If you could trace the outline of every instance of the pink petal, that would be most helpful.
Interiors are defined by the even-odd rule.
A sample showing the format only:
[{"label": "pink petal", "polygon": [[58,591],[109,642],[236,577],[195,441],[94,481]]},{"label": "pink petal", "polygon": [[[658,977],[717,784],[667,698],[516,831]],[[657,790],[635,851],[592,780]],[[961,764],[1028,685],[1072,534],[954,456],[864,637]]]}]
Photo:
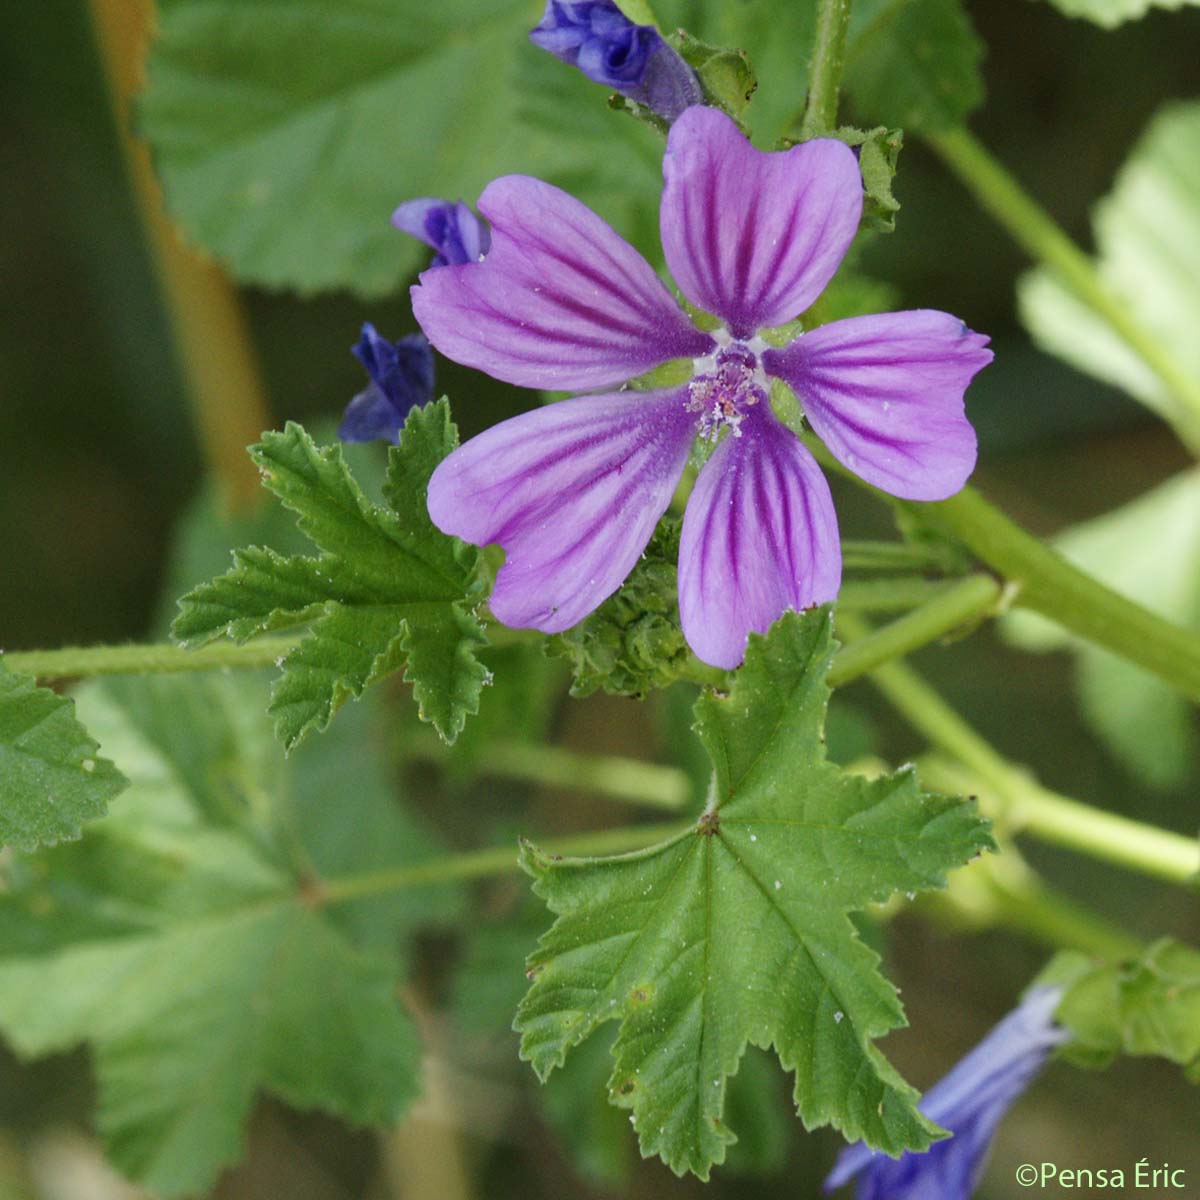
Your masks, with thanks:
[{"label": "pink petal", "polygon": [[414,312],[427,338],[447,357],[517,385],[556,390],[584,390],[621,383],[675,357],[700,357],[711,348],[711,339],[692,325],[646,260],[595,213],[561,190],[529,176],[506,176],[489,184],[477,207],[491,224],[491,246],[483,261],[428,269],[412,291]]},{"label": "pink petal", "polygon": [[679,559],[679,596],[682,627],[688,643],[702,661],[731,669],[742,661],[749,632],[764,633],[788,607],[799,610],[834,599],[841,581],[841,558],[837,524],[829,488],[817,464],[802,443],[765,408],[753,409],[741,426],[742,437],[726,437],[703,468],[685,512]]},{"label": "pink petal", "polygon": [[929,309],[913,311],[857,317],[834,322],[805,333],[784,349],[767,351],[763,356],[764,369],[786,381],[796,393],[815,432],[842,464],[873,485],[905,499],[939,500],[958,492],[974,469],[977,437],[964,412],[964,392],[972,377],[993,358],[986,337],[972,332],[954,316]]},{"label": "pink petal", "polygon": [[713,108],[692,107],[670,129],[664,164],[665,187],[659,216],[666,261],[679,288],[694,304],[723,318],[735,337],[746,338],[759,328],[783,324],[808,308],[836,272],[857,231],[862,207],[862,185],[856,157],[844,143],[827,139],[813,140],[783,152],[767,153],[755,149],[728,116]]},{"label": "pink petal", "polygon": [[638,560],[681,477],[694,434],[694,416],[685,410],[686,393],[671,390],[640,393],[631,391],[573,398],[527,413],[490,428],[450,455],[433,473],[428,492],[429,515],[441,530],[478,545],[498,543],[507,551],[490,602],[495,617],[508,626],[558,632],[577,624],[618,588]]}]

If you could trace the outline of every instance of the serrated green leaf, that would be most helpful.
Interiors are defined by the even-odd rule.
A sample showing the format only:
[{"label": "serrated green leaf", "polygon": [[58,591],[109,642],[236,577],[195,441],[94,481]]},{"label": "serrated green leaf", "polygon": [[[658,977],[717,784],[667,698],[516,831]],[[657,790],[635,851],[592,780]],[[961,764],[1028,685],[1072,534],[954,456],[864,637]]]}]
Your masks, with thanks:
[{"label": "serrated green leaf", "polygon": [[[1200,376],[1200,343],[1193,334],[1200,321],[1200,121],[1200,102],[1170,105],[1155,117],[1117,177],[1113,192],[1097,206],[1094,220],[1098,275],[1128,313],[1159,342],[1160,350],[1185,375]],[[1194,430],[1196,417],[1180,413],[1168,386],[1118,334],[1043,267],[1023,275],[1017,287],[1020,316],[1036,343],[1078,369],[1119,387],[1168,420],[1190,420]]]},{"label": "serrated green leaf", "polygon": [[1056,1019],[1070,1030],[1073,1036],[1063,1052],[1080,1066],[1105,1067],[1119,1054],[1163,1057],[1180,1065],[1193,1082],[1200,1080],[1200,952],[1170,938],[1155,942],[1134,962],[1074,971],[1074,979],[1056,1013]]},{"label": "serrated green leaf", "polygon": [[[474,200],[490,178],[520,171],[569,185],[612,215],[626,215],[656,198],[659,185],[649,132],[603,112],[603,92],[529,43],[527,35],[544,7],[538,0],[448,0],[435,6],[408,0],[163,0],[148,67],[149,87],[141,102],[139,127],[153,148],[169,206],[191,236],[249,282],[303,291],[343,287],[371,296],[396,289],[406,274],[429,260],[429,249],[390,228],[389,216],[399,202],[426,194]],[[565,139],[528,118],[531,80],[545,66],[555,67],[554,109],[574,132]],[[591,110],[602,118],[597,131]]]},{"label": "serrated green leaf", "polygon": [[775,1048],[784,1067],[796,1073],[795,1102],[806,1127],[829,1123],[890,1153],[925,1148],[940,1131],[916,1110],[916,1097],[872,1042],[905,1022],[896,992],[878,971],[878,957],[859,940],[847,913],[902,892],[943,886],[945,873],[991,845],[985,826],[969,803],[922,793],[910,768],[873,781],[844,774],[825,760],[821,736],[828,694],[825,678],[833,649],[828,608],[784,616],[766,637],[751,636],[746,659],[727,695],[706,694],[696,705],[699,733],[715,768],[709,807],[695,827],[647,851],[606,859],[555,859],[526,845],[522,861],[557,920],[529,962],[534,982],[517,1015],[523,1054],[543,1078],[603,1022],[620,1021],[610,1093],[614,1103],[630,1109],[644,1154],[658,1153],[675,1171],[706,1175],[736,1137],[724,1118],[726,1088],[748,1043]]},{"label": "serrated green leaf", "polygon": [[[1077,566],[1182,627],[1200,629],[1200,469],[1191,469],[1167,481],[1125,506],[1065,531],[1055,539],[1056,548]],[[1061,627],[1024,610],[1006,615],[1001,624],[1007,638],[1030,651],[1070,648],[1077,654],[1079,695],[1084,716],[1116,756],[1137,776],[1159,787],[1179,786],[1187,780],[1200,752],[1200,742],[1191,705],[1167,684],[1118,656],[1069,635]]]},{"label": "serrated green leaf", "polygon": [[477,707],[488,673],[475,654],[486,641],[475,610],[481,598],[475,575],[479,552],[437,531],[428,517],[424,496],[434,468],[458,443],[445,399],[410,412],[399,446],[391,449],[384,493],[390,508],[371,504],[348,470],[339,446],[318,447],[300,425],[289,424],[283,433],[270,433],[251,451],[268,487],[298,518],[299,527],[322,553],[319,557],[287,556],[257,546],[235,552],[234,569],[184,596],[173,632],[185,644],[199,644],[223,635],[242,642],[269,631],[307,625],[309,635],[281,661],[282,672],[270,700],[278,735],[289,749],[313,729],[325,729],[339,708],[381,678],[403,668],[422,716],[451,741]]},{"label": "serrated green leaf", "polygon": [[126,787],[126,779],[110,760],[98,754],[99,745],[76,717],[73,700],[40,686],[29,676],[9,671],[0,660],[0,844],[29,849],[79,837],[84,822],[102,816],[108,803]]},{"label": "serrated green leaf", "polygon": [[263,711],[263,687],[257,678],[192,677],[121,681],[83,690],[79,705],[129,771],[130,790],[79,842],[8,863],[0,914],[0,1028],[22,1055],[39,1055],[86,1042],[92,1046],[98,1086],[97,1126],[117,1167],[155,1192],[169,1197],[204,1190],[241,1152],[244,1125],[257,1092],[263,1089],[296,1106],[321,1108],[354,1123],[393,1121],[417,1091],[418,1048],[412,1024],[397,1003],[397,947],[416,926],[457,912],[458,892],[432,888],[326,908],[321,900],[324,880],[426,858],[437,849],[431,837],[400,808],[369,747],[366,708],[284,766]]},{"label": "serrated green leaf", "polygon": [[1104,28],[1112,29],[1127,21],[1144,17],[1153,7],[1175,11],[1197,4],[1198,0],[1049,0],[1058,10],[1070,17],[1084,18]]},{"label": "serrated green leaf", "polygon": [[913,132],[932,132],[959,125],[982,102],[984,93],[979,68],[984,48],[959,0],[862,0],[854,5],[847,45],[845,87],[852,101],[866,119]]},{"label": "serrated green leaf", "polygon": [[[506,1066],[517,1067],[512,1018],[527,984],[523,962],[544,926],[544,912],[533,897],[527,897],[504,919],[476,925],[470,930],[455,977],[451,1008],[457,1031],[468,1039],[464,1059],[473,1062],[490,1051]],[[607,1080],[612,1066],[610,1055],[613,1038],[602,1031],[577,1047],[562,1068],[535,1089],[532,1099],[584,1177],[613,1189],[625,1184],[634,1167],[636,1146],[627,1116],[608,1102]],[[745,1135],[731,1149],[726,1168],[730,1173],[764,1173],[777,1170],[782,1164],[790,1130],[778,1074],[766,1055],[751,1047],[731,1082],[727,1108]]]}]

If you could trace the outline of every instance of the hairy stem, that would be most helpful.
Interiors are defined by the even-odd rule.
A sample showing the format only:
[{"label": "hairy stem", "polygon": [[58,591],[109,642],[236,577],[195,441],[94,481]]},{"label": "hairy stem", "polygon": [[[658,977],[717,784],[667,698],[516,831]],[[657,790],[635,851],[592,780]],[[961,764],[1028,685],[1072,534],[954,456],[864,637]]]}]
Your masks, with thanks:
[{"label": "hairy stem", "polygon": [[1006,828],[1015,833],[1026,830],[1042,841],[1057,844],[1177,883],[1193,882],[1200,871],[1200,844],[1193,839],[1081,803],[1041,785],[1014,766],[1009,765],[1007,779],[985,778],[982,774],[933,756],[922,760],[922,776],[933,785],[946,790],[993,792],[993,807],[998,808]]},{"label": "hairy stem", "polygon": [[[625,757],[587,754],[556,745],[533,745],[498,741],[487,745],[479,757],[481,772],[488,775],[555,787],[571,788],[630,803],[673,811],[685,809],[691,798],[691,785],[686,773],[676,768]],[[406,753],[436,763],[445,763],[449,757],[449,747],[434,734],[407,737],[403,748]]]},{"label": "hairy stem", "polygon": [[934,502],[904,501],[871,486],[839,463],[817,438],[807,434],[803,440],[822,466],[852,481],[888,505],[965,547],[1008,585],[1005,603],[1033,609],[1074,633],[1148,669],[1187,696],[1200,701],[1200,637],[1128,599],[1070,563],[1061,554],[1020,527],[969,485],[948,499]]},{"label": "hairy stem", "polygon": [[1013,602],[1041,613],[1069,630],[1145,668],[1194,699],[1200,700],[1200,636],[1177,626],[1114,591],[1069,563],[1063,556],[1016,525],[973,488],[967,487],[948,500],[925,504],[894,500],[890,502],[962,543],[1013,587]]},{"label": "hairy stem", "polygon": [[105,675],[171,673],[237,668],[252,669],[273,666],[299,642],[299,637],[270,636],[242,645],[219,641],[192,651],[170,643],[107,645],[13,652],[0,655],[0,663],[12,671],[25,673],[41,679],[56,679]]},{"label": "hairy stem", "polygon": [[[830,687],[840,686],[872,670],[881,664],[903,656],[920,647],[991,614],[1001,599],[1002,587],[990,576],[977,573],[947,587],[915,609],[891,623],[845,646],[837,653],[828,676]],[[837,610],[839,623],[843,622],[845,610],[840,604]]]},{"label": "hairy stem", "polygon": [[839,96],[845,58],[845,47],[851,9],[851,0],[819,0],[808,96],[799,136],[804,140],[828,134],[836,127]]},{"label": "hairy stem", "polygon": [[963,127],[927,135],[927,141],[976,199],[1033,258],[1045,264],[1072,293],[1108,324],[1112,331],[1163,381],[1175,404],[1169,419],[1180,438],[1194,454],[1200,456],[1200,382],[1183,368],[1150,330],[1146,329],[1102,280],[1092,259],[1086,255],[973,135]]},{"label": "hairy stem", "polygon": [[[1098,809],[1060,795],[1040,785],[1025,771],[1008,761],[981,736],[912,668],[897,661],[878,666],[871,673],[872,682],[904,717],[936,747],[961,765],[955,768],[936,758],[930,762],[929,782],[967,793],[980,789],[992,815],[1006,832],[1019,831],[1173,883],[1191,883],[1200,871],[1200,845],[1194,839]],[[840,621],[843,634],[866,636],[866,626],[848,615]]]},{"label": "hairy stem", "polygon": [[[316,891],[319,903],[340,903],[407,888],[505,874],[518,867],[517,850],[509,845],[449,856],[414,865],[322,881]],[[679,824],[620,827],[540,841],[538,847],[552,854],[567,855],[604,855],[644,849],[680,834],[683,828]]]},{"label": "hairy stem", "polygon": [[842,539],[842,565],[847,570],[914,571],[935,571],[945,574],[962,574],[961,566],[956,567],[953,556],[940,546],[924,546],[894,541]]}]

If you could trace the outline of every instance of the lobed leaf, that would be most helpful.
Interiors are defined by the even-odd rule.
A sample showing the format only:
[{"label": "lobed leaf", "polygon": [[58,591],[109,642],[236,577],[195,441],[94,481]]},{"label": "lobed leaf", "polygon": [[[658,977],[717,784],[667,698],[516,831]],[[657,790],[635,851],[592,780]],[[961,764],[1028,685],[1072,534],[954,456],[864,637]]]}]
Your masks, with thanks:
[{"label": "lobed leaf", "polygon": [[79,837],[84,822],[103,815],[108,803],[126,787],[126,779],[110,760],[98,754],[99,746],[75,715],[74,700],[37,685],[33,677],[9,671],[0,660],[0,844],[27,850]]},{"label": "lobed leaf", "polygon": [[307,625],[307,637],[281,661],[282,672],[270,701],[280,739],[291,749],[312,729],[324,730],[340,707],[382,677],[401,669],[412,686],[421,716],[451,741],[477,707],[488,673],[476,656],[485,639],[475,609],[481,598],[475,575],[479,552],[437,531],[428,516],[424,498],[430,474],[458,442],[446,400],[410,412],[399,446],[391,449],[384,493],[390,508],[369,501],[347,468],[339,446],[318,447],[302,427],[290,423],[282,433],[268,433],[252,451],[267,486],[298,519],[298,526],[321,552],[318,557],[287,556],[255,546],[235,553],[233,570],[185,595],[172,632],[185,644],[199,644],[221,635],[243,641],[273,630]]},{"label": "lobed leaf", "polygon": [[522,862],[557,919],[528,963],[533,983],[517,1014],[523,1053],[543,1079],[603,1022],[619,1021],[609,1097],[631,1111],[644,1154],[657,1153],[676,1171],[706,1176],[736,1138],[724,1115],[727,1086],[749,1044],[775,1049],[783,1066],[796,1074],[794,1099],[805,1126],[833,1123],[851,1140],[862,1139],[890,1153],[925,1148],[941,1132],[916,1110],[916,1095],[875,1048],[873,1040],[905,1022],[896,992],[878,971],[878,956],[860,941],[847,913],[903,892],[944,886],[945,874],[992,844],[971,803],[921,792],[911,768],[873,781],[843,773],[825,759],[821,738],[829,691],[825,679],[833,649],[830,610],[786,614],[765,637],[751,636],[746,659],[727,695],[707,694],[696,705],[697,727],[715,771],[709,806],[695,826],[648,850],[607,859],[558,859],[525,845]]},{"label": "lobed leaf", "polygon": [[[446,0],[436,6],[409,0],[164,0],[148,65],[149,87],[140,104],[140,128],[151,144],[169,207],[191,236],[246,281],[302,291],[347,287],[368,297],[395,290],[407,274],[428,261],[429,249],[390,228],[389,217],[399,202],[427,194],[474,200],[490,178],[517,171],[568,184],[591,202],[626,215],[653,208],[659,185],[650,132],[603,114],[602,91],[531,46],[527,35],[543,7],[534,0]],[[555,67],[554,108],[574,134],[569,140],[555,136],[532,116],[526,100],[544,64]]]},{"label": "lobed leaf", "polygon": [[400,969],[395,950],[416,927],[457,913],[458,892],[429,888],[327,908],[321,898],[325,879],[424,859],[438,851],[430,835],[400,808],[374,757],[363,753],[365,709],[286,768],[270,736],[258,680],[192,676],[116,682],[82,691],[80,705],[130,773],[129,792],[78,843],[7,863],[5,892],[0,901],[0,1028],[20,1054],[31,1057],[90,1043],[98,1084],[97,1126],[116,1165],[137,1182],[165,1197],[201,1192],[242,1152],[243,1128],[260,1089],[299,1107],[317,1107],[355,1123],[390,1124],[416,1094],[419,1054],[414,1028],[395,998]]},{"label": "lobed leaf", "polygon": [[[1183,375],[1200,376],[1200,343],[1192,336],[1200,319],[1200,210],[1200,102],[1169,105],[1156,116],[1119,173],[1112,193],[1097,207],[1094,220],[1099,274],[1122,308],[1158,342],[1158,352]],[[1017,290],[1021,318],[1038,345],[1084,372],[1118,386],[1168,420],[1180,419],[1175,399],[1165,383],[1122,338],[1044,267],[1023,275]]]},{"label": "lobed leaf", "polygon": [[984,51],[960,0],[862,0],[854,6],[847,47],[846,88],[854,104],[869,120],[915,132],[932,132],[959,125],[983,101],[984,93],[979,67]]}]

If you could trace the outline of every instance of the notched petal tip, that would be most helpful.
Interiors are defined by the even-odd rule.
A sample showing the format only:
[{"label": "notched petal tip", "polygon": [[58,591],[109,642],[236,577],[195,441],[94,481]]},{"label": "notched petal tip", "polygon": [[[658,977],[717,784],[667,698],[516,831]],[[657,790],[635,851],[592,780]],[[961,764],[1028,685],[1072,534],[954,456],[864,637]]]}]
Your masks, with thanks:
[{"label": "notched petal tip", "polygon": [[527,176],[505,176],[490,183],[480,198],[479,208],[492,225],[492,246],[482,261],[423,272],[412,294],[415,315],[432,343],[446,356],[511,383],[554,390],[585,390],[621,383],[673,358],[705,354],[712,340],[692,325],[646,260],[591,210],[556,187]]},{"label": "notched petal tip", "polygon": [[664,160],[665,185],[660,215],[664,251],[673,277],[689,301],[722,317],[736,336],[745,337],[763,327],[783,324],[810,306],[833,276],[857,232],[863,204],[862,181],[856,157],[850,147],[833,139],[818,139],[778,152],[757,151],[726,113],[698,105],[685,111],[671,128]]},{"label": "notched petal tip", "polygon": [[785,348],[767,350],[762,357],[765,370],[786,382],[796,394],[813,429],[840,462],[869,483],[901,498],[922,501],[942,500],[960,491],[976,466],[977,436],[965,413],[964,394],[972,378],[994,358],[986,336],[971,331],[958,318],[937,310],[913,310],[838,320],[802,335]]}]

